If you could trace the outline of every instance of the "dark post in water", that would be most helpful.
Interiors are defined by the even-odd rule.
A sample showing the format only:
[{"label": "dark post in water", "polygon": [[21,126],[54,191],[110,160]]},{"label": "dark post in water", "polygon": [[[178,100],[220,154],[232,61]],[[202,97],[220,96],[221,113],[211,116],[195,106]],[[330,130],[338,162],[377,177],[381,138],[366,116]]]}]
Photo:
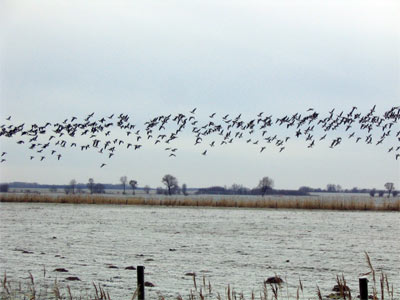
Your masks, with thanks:
[{"label": "dark post in water", "polygon": [[144,266],[137,266],[137,278],[138,296],[138,300],[144,300],[145,298],[144,280]]},{"label": "dark post in water", "polygon": [[360,300],[368,300],[368,279],[365,277],[361,277],[360,279],[359,277],[359,282],[360,296]]}]

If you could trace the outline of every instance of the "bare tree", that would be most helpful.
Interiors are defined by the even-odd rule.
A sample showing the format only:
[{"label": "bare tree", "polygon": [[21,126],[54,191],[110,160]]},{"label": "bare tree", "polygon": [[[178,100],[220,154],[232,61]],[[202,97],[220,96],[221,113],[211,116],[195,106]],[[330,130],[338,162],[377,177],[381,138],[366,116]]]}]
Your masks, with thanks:
[{"label": "bare tree", "polygon": [[371,189],[369,193],[371,197],[374,197],[376,192],[376,189],[374,188],[372,189]]},{"label": "bare tree", "polygon": [[260,181],[258,185],[259,190],[260,189],[262,196],[263,196],[268,192],[266,191],[272,190],[274,184],[273,180],[268,177],[263,177]]},{"label": "bare tree", "polygon": [[162,184],[163,182],[166,186],[168,190],[168,195],[170,195],[177,191],[178,189],[179,188],[177,179],[173,176],[169,174],[166,174],[162,179]]},{"label": "bare tree", "polygon": [[146,185],[144,188],[145,193],[148,194],[149,194],[150,190],[150,186]]},{"label": "bare tree", "polygon": [[122,176],[120,179],[121,182],[123,186],[123,194],[126,194],[125,189],[126,191],[127,176]]},{"label": "bare tree", "polygon": [[336,185],[334,184],[328,184],[326,190],[328,192],[336,192],[337,190]]},{"label": "bare tree", "polygon": [[238,194],[247,194],[249,191],[249,189],[240,184],[232,184],[230,191],[232,193],[237,195]]},{"label": "bare tree", "polygon": [[99,184],[94,184],[93,189],[93,193],[104,194],[105,192],[105,186],[103,184],[97,183]]},{"label": "bare tree", "polygon": [[187,196],[188,194],[187,190],[187,186],[188,185],[184,184],[182,186],[182,191],[183,195]]},{"label": "bare tree", "polygon": [[388,183],[385,183],[384,187],[388,190],[388,198],[389,198],[394,188],[394,183],[390,182],[386,182]]},{"label": "bare tree", "polygon": [[137,181],[135,180],[130,180],[129,183],[132,189],[132,193],[133,195],[135,194],[135,190],[137,187]]},{"label": "bare tree", "polygon": [[5,193],[9,191],[9,185],[5,183],[6,184],[0,184],[0,192],[5,192]]},{"label": "bare tree", "polygon": [[73,178],[70,182],[70,189],[73,195],[74,193],[75,195],[76,182],[75,178],[74,180]]},{"label": "bare tree", "polygon": [[167,194],[167,192],[161,187],[157,187],[156,190],[156,194],[159,195]]},{"label": "bare tree", "polygon": [[69,185],[66,185],[64,188],[65,195],[66,194],[70,194],[71,193],[71,189]]},{"label": "bare tree", "polygon": [[91,194],[93,194],[94,180],[93,178],[89,178],[89,181],[87,185],[89,189]]}]

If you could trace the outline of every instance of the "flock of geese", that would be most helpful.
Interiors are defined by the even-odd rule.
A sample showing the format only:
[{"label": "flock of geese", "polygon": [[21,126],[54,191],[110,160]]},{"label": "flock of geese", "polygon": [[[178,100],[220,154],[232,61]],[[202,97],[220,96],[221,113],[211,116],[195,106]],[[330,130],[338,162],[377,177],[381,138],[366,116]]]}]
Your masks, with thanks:
[{"label": "flock of geese", "polygon": [[[395,106],[380,115],[376,115],[376,105],[364,114],[358,112],[358,108],[354,106],[349,112],[342,111],[338,112],[333,109],[323,116],[311,107],[303,114],[297,113],[276,118],[262,111],[253,118],[246,120],[240,114],[236,116],[211,114],[206,118],[198,118],[196,108],[185,114],[179,113],[175,115],[160,115],[150,119],[141,126],[130,122],[130,116],[124,113],[95,117],[95,112],[91,113],[81,120],[74,116],[57,123],[44,122],[43,124],[12,124],[13,119],[10,115],[0,127],[0,138],[13,138],[17,144],[27,147],[30,151],[29,159],[43,161],[52,157],[57,160],[62,159],[65,148],[75,148],[81,151],[93,150],[106,157],[100,165],[102,169],[121,147],[134,151],[138,151],[146,144],[151,144],[163,147],[169,157],[175,157],[178,153],[178,147],[175,142],[185,131],[190,133],[194,145],[200,149],[199,153],[206,155],[214,147],[219,147],[241,141],[255,147],[259,153],[266,153],[272,145],[280,153],[285,150],[290,139],[305,139],[306,147],[312,148],[319,142],[326,139],[330,148],[336,148],[346,139],[378,146],[390,138],[387,152],[393,155],[396,160],[400,157],[400,131],[397,123],[400,118],[400,106]],[[6,162],[7,152],[1,151],[1,163]]]}]

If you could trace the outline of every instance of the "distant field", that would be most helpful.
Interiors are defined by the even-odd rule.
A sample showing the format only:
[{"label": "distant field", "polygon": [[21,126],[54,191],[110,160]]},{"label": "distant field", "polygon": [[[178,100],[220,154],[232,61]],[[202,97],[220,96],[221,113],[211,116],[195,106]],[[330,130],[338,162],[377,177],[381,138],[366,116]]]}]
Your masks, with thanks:
[{"label": "distant field", "polygon": [[300,209],[354,210],[398,211],[400,211],[400,197],[393,198],[381,197],[368,197],[364,195],[351,195],[341,194],[298,196],[240,196],[218,195],[188,195],[168,196],[152,194],[138,193],[135,195],[126,195],[114,193],[110,194],[94,195],[84,194],[67,195],[62,193],[51,193],[41,194],[37,193],[5,193],[0,195],[0,202],[27,202],[60,203],[85,204],[107,204],[132,205],[184,206],[215,207],[261,208]]}]

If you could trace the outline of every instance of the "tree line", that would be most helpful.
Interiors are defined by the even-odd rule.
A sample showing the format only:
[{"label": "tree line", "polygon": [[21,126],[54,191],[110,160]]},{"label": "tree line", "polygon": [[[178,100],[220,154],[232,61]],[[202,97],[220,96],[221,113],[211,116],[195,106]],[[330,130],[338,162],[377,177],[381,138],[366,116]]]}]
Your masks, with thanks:
[{"label": "tree line", "polygon": [[[333,184],[328,184],[325,189],[303,186],[296,190],[288,190],[274,189],[274,182],[271,178],[266,176],[260,179],[256,187],[252,188],[248,188],[240,184],[234,184],[230,187],[214,186],[203,188],[191,189],[195,190],[194,194],[229,195],[289,195],[293,196],[300,195],[308,195],[311,193],[368,193],[373,197],[377,195],[383,197],[386,193],[388,197],[392,196],[396,197],[399,193],[395,188],[394,183],[388,182],[384,184],[384,190],[370,189],[359,189],[355,187],[351,189],[342,189],[341,185]],[[66,194],[75,194],[86,193],[88,189],[90,194],[103,194],[110,189],[123,189],[123,194],[127,194],[127,188],[131,190],[131,194],[135,195],[137,188],[142,190],[148,195],[152,189],[149,185],[139,188],[137,180],[133,179],[128,180],[128,176],[120,176],[120,184],[108,184],[96,183],[93,178],[89,178],[87,184],[77,183],[75,179],[71,180],[68,185],[42,185],[35,183],[29,183],[17,182],[9,184],[5,183],[0,184],[0,192],[8,192],[10,185],[14,188],[48,188],[50,192],[58,192],[58,189],[63,189]],[[179,185],[177,178],[171,174],[167,174],[162,177],[161,182],[164,185],[153,189],[157,195],[176,195],[180,194],[189,195],[189,190],[186,184]]]},{"label": "tree line", "polygon": [[332,184],[328,184],[325,189],[317,188],[313,188],[305,186],[300,187],[299,190],[308,193],[349,193],[367,193],[371,195],[373,197],[377,195],[380,197],[384,196],[386,192],[388,197],[392,196],[391,195],[395,197],[399,194],[399,191],[395,190],[395,188],[394,183],[390,182],[388,182],[384,184],[384,189],[379,190],[375,188],[371,189],[365,189],[367,188],[360,189],[356,187],[354,187],[351,189],[344,189],[340,186],[342,185]]}]

